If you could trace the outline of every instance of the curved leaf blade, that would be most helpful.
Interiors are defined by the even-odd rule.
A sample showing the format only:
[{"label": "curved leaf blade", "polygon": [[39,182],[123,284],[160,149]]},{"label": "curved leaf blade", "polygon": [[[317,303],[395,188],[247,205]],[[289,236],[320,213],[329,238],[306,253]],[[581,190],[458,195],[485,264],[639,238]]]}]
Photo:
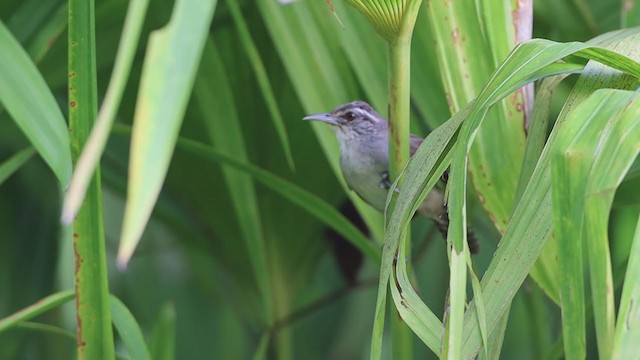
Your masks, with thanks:
[{"label": "curved leaf blade", "polygon": [[[162,187],[174,149],[201,55],[217,1],[200,0],[196,1],[178,0],[175,4],[171,20],[165,28],[156,31],[151,35],[145,60],[134,123],[129,168],[128,193],[123,226],[117,260],[119,266],[125,266],[131,257],[142,235]],[[181,54],[179,62],[173,54]]]},{"label": "curved leaf blade", "polygon": [[34,155],[35,151],[33,148],[29,147],[20,151],[7,160],[0,164],[0,185],[30,159]]},{"label": "curved leaf blade", "polygon": [[141,330],[133,315],[122,301],[112,295],[110,299],[111,303],[112,322],[124,343],[127,350],[132,359],[139,360],[152,360]]},{"label": "curved leaf blade", "polygon": [[70,142],[66,122],[52,94],[41,75],[25,51],[0,20],[0,64],[0,101],[29,140],[52,170],[64,188],[68,186],[72,172]]}]

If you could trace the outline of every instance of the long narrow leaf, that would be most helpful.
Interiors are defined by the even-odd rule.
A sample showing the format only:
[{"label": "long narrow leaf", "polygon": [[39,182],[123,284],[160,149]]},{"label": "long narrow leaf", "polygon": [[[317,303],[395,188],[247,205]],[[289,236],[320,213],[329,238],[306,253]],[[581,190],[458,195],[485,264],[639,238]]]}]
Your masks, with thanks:
[{"label": "long narrow leaf", "polygon": [[[210,138],[218,150],[243,163],[248,163],[248,158],[245,143],[237,114],[234,105],[235,103],[231,89],[227,86],[228,82],[219,52],[211,40],[206,42],[199,71],[199,76],[194,85],[194,96],[203,116]],[[242,236],[251,261],[252,270],[260,291],[261,301],[264,306],[264,317],[266,326],[270,325],[273,317],[268,263],[266,258],[267,253],[256,192],[250,175],[229,167],[223,167],[223,173],[233,201],[234,211],[239,222]]]},{"label": "long narrow leaf", "polygon": [[614,339],[615,316],[614,283],[612,273],[611,257],[609,248],[608,225],[608,220],[615,192],[640,151],[640,119],[638,115],[640,108],[640,101],[636,92],[628,94],[632,101],[619,116],[614,119],[609,131],[602,131],[601,139],[598,143],[590,176],[588,177],[585,220],[586,226],[585,230],[588,249],[589,267],[594,315],[599,354],[601,358],[609,357],[612,351]]},{"label": "long narrow leaf", "polygon": [[161,308],[156,318],[149,344],[149,352],[153,360],[171,360],[175,359],[176,327],[176,313],[175,304],[172,302],[168,302]]},{"label": "long narrow leaf", "polygon": [[[198,1],[178,0],[175,4],[172,18],[166,28],[156,31],[151,35],[145,60],[135,118],[129,167],[129,185],[122,232],[118,254],[118,264],[123,267],[130,259],[139,241],[159,194],[166,175],[196,72],[198,63],[206,38],[217,1]],[[175,61],[174,54],[180,54],[180,61]]]},{"label": "long narrow leaf", "polygon": [[17,153],[7,160],[0,164],[0,185],[31,158],[35,152],[33,148],[26,148]]},{"label": "long narrow leaf", "polygon": [[[524,200],[526,207],[519,206],[521,213],[517,214],[527,219],[527,223],[519,222],[519,232],[529,226],[527,241],[512,244],[505,239],[514,238],[512,233],[505,237],[489,269],[482,282],[487,313],[487,328],[490,335],[508,305],[509,301],[535,261],[548,236],[551,223],[548,212],[550,198],[544,193],[545,181],[530,181],[528,197],[535,194],[541,198]],[[475,122],[483,118],[487,106],[492,104],[524,84],[532,80],[530,77],[556,61],[571,54],[586,56],[596,54],[598,58],[604,60],[606,53],[607,63],[624,69],[636,75],[640,75],[640,64],[623,56],[602,48],[594,48],[589,45],[577,43],[562,44],[541,40],[535,40],[519,46],[496,74],[479,99],[474,102],[463,128],[469,129]],[[389,227],[386,236],[386,246],[394,247],[398,237],[409,220],[414,202],[423,189],[425,178],[415,179],[409,170],[403,188],[400,194],[389,223],[399,225]],[[465,232],[460,216],[463,212],[464,189],[452,187],[450,200],[451,218],[450,232],[454,228],[454,246],[461,247]],[[463,356],[469,356],[481,345],[481,340],[475,311],[473,305],[466,315],[464,331],[465,335]],[[454,158],[452,174],[457,171],[457,177],[454,183],[463,184],[463,180],[466,155],[468,147],[461,146],[460,137],[457,144],[457,163]],[[385,248],[381,276],[383,276],[392,257],[392,249]],[[418,152],[408,166],[415,162],[426,169],[425,158],[418,156]],[[437,158],[440,150],[431,143],[429,151]],[[490,281],[496,269],[500,269],[500,281],[496,277]],[[465,138],[471,134],[463,132],[459,134]],[[513,261],[519,265],[504,267]],[[528,59],[524,64],[515,58]],[[520,247],[516,254],[513,245]],[[473,343],[469,342],[469,336],[473,336]],[[534,174],[533,179],[542,174]],[[510,261],[499,260],[503,258]]]},{"label": "long narrow leaf", "polygon": [[65,198],[62,217],[66,223],[70,223],[79,209],[86,192],[95,169],[104,150],[110,130],[119,107],[132,64],[148,4],[148,0],[130,1],[128,13],[123,30],[119,48],[109,86],[93,129],[89,138],[76,165],[69,190]]},{"label": "long narrow leaf", "polygon": [[284,152],[290,167],[294,169],[294,163],[284,121],[277,104],[276,99],[260,55],[252,38],[245,20],[236,1],[238,0],[226,0],[244,48],[250,61],[261,91],[270,114]]},{"label": "long narrow leaf", "polygon": [[640,277],[640,218],[637,224],[625,277],[630,280],[625,281],[620,302],[620,307],[616,325],[612,356],[613,359],[624,359],[635,356],[640,350],[640,344],[637,340],[640,335],[639,313],[640,309],[637,305],[640,301],[640,282],[634,281]]},{"label": "long narrow leaf", "polygon": [[[508,306],[507,300],[511,299],[517,288],[524,279],[533,262],[537,257],[550,233],[551,226],[550,209],[550,195],[548,191],[550,184],[549,174],[547,173],[548,151],[545,149],[521,202],[528,205],[524,206],[519,205],[497,252],[482,281],[487,308],[488,333],[491,333],[499,316]],[[621,73],[601,68],[581,82],[592,89],[609,84],[623,88],[634,87],[635,78],[622,76]],[[475,312],[473,305],[467,315],[467,319],[472,326],[465,329],[465,354],[469,355],[476,352],[481,342],[478,329],[473,326]],[[582,56],[589,56],[593,53],[610,54],[610,50],[573,43],[559,46],[555,50],[562,52],[580,50],[574,54]],[[621,66],[627,71],[638,77],[638,63],[619,54],[608,56],[612,61],[606,63],[611,66]],[[620,47],[620,51],[624,51],[624,47],[632,49],[631,44],[637,41],[636,28],[626,31],[626,37],[613,45]],[[547,144],[553,143],[563,119],[559,119]],[[574,101],[582,101],[584,97],[576,95]],[[603,57],[598,56],[599,60],[607,61]],[[517,243],[512,239],[519,239]],[[561,50],[562,46],[567,47]]]},{"label": "long narrow leaf", "polygon": [[[586,357],[584,281],[582,253],[586,187],[595,154],[599,149],[601,142],[600,136],[607,136],[616,113],[629,102],[630,96],[627,92],[600,91],[595,93],[576,108],[567,119],[562,132],[558,137],[551,164],[553,186],[552,186],[554,221],[557,236],[559,275],[561,286],[560,293],[562,309],[563,330],[565,353],[568,358],[581,358]],[[601,329],[604,325],[602,316],[596,315],[596,329]],[[594,297],[596,314],[600,313],[600,301],[602,297]],[[606,341],[601,341],[601,356],[609,352],[604,349]],[[593,276],[598,276],[606,270],[597,267]],[[601,291],[606,291],[606,284],[597,283],[598,287],[605,286]],[[598,331],[601,340],[605,332]],[[590,250],[590,258],[597,256]],[[600,290],[594,290],[599,294]]]},{"label": "long narrow leaf", "polygon": [[49,165],[63,187],[68,185],[71,175],[71,161],[70,142],[65,120],[52,94],[41,75],[24,50],[8,30],[2,22],[0,22],[0,64],[0,101],[45,161]]},{"label": "long narrow leaf", "polygon": [[112,295],[110,301],[111,307],[111,311],[113,319],[113,324],[125,345],[128,352],[132,359],[141,360],[151,360],[151,357],[143,336],[142,332],[133,315],[122,301]]},{"label": "long narrow leaf", "polygon": [[74,291],[70,290],[67,290],[47,296],[36,303],[0,320],[0,333],[9,329],[19,323],[30,319],[40,314],[74,299]]},{"label": "long narrow leaf", "polygon": [[[79,360],[99,358],[108,359],[114,358],[114,345],[109,302],[109,288],[107,268],[100,171],[97,166],[95,173],[90,180],[86,197],[73,221],[74,277],[76,293],[77,340],[77,355]],[[72,159],[76,163],[89,135],[97,114],[97,85],[95,35],[95,4],[93,0],[73,0],[69,2],[68,56],[69,80],[68,88],[69,102],[69,128]]]}]

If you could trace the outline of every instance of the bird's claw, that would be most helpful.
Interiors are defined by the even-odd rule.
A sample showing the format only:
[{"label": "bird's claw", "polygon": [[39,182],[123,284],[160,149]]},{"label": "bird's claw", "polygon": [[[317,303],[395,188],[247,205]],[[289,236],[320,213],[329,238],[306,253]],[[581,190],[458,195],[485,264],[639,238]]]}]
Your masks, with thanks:
[{"label": "bird's claw", "polygon": [[[382,178],[380,184],[379,183],[380,187],[381,188],[385,190],[389,190],[391,188],[392,184],[390,180],[388,171],[386,171],[381,174]],[[399,193],[399,189],[396,187],[394,190],[394,192]]]}]

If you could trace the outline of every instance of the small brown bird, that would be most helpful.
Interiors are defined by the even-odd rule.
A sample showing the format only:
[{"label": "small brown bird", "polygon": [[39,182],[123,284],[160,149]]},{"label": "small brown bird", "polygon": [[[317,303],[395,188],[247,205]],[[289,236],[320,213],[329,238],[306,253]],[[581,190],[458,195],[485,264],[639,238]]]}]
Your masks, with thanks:
[{"label": "small brown bird", "polygon": [[[389,162],[388,143],[388,122],[366,102],[360,101],[354,101],[349,103],[339,106],[329,113],[323,113],[306,116],[303,120],[321,121],[331,125],[339,142],[341,158],[340,162],[343,175],[349,188],[356,192],[364,201],[380,211],[384,211],[387,194],[391,185],[388,173]],[[449,222],[448,214],[443,193],[440,189],[434,188],[427,196],[418,209],[418,213],[433,219],[437,227],[446,239]],[[410,154],[412,157],[424,139],[411,134],[410,143]],[[471,253],[478,253],[478,243],[474,234],[469,232],[467,238]]]}]

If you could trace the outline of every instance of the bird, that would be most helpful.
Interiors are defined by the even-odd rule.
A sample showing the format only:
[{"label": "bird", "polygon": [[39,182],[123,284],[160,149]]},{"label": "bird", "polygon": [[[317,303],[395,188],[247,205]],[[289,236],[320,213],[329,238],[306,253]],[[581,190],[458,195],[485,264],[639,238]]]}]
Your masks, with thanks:
[{"label": "bird", "polygon": [[[391,186],[389,175],[389,155],[388,142],[389,126],[388,121],[366,102],[357,100],[339,106],[328,113],[319,113],[306,116],[302,120],[323,122],[330,125],[334,131],[340,147],[340,168],[347,185],[352,190],[367,203],[379,211],[384,212],[388,192]],[[429,193],[419,207],[417,213],[432,219],[446,240],[449,221],[448,212],[443,192],[439,189],[434,187]],[[473,255],[479,251],[478,241],[472,231],[468,231],[467,238],[470,251]],[[420,136],[410,134],[410,156],[414,155],[423,140]]]}]

